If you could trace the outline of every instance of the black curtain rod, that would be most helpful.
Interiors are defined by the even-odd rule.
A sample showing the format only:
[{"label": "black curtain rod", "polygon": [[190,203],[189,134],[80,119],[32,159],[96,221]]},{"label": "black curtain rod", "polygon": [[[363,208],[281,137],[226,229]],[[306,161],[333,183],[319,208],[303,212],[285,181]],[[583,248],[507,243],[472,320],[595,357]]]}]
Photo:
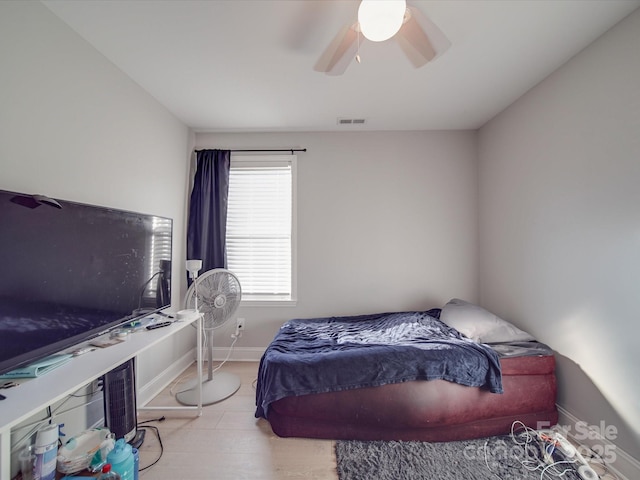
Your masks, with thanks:
[{"label": "black curtain rod", "polygon": [[[229,150],[233,153],[240,152],[291,152],[292,155],[295,152],[305,152],[307,151],[306,147],[301,149],[233,149]],[[196,154],[198,152],[204,151],[202,150],[195,150]]]}]

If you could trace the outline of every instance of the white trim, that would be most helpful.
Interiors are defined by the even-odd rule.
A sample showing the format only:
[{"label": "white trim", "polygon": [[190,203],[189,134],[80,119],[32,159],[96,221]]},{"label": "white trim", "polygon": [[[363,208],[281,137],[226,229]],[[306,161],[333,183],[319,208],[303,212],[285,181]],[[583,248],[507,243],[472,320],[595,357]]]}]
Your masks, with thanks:
[{"label": "white trim", "polygon": [[144,406],[153,399],[193,364],[196,358],[196,349],[194,348],[186,353],[146,384],[142,386],[137,386],[136,398],[138,407]]},{"label": "white trim", "polygon": [[[212,349],[214,362],[222,362],[229,354],[228,361],[237,362],[259,362],[266,349],[263,347],[234,347],[230,355],[228,347],[215,347]],[[195,349],[182,357],[176,364],[180,363],[179,370],[174,376],[169,378],[160,389],[153,389],[156,393],[148,399],[147,389],[151,388],[151,383],[156,384],[160,383],[160,379],[155,379],[147,385],[144,386],[145,392],[145,396],[147,402],[153,398],[191,365],[195,362]],[[168,369],[159,376],[165,379],[169,376]],[[205,363],[207,358],[203,358]],[[172,373],[176,370],[172,368]],[[139,401],[139,405],[143,404]],[[186,361],[186,368],[184,366]]]},{"label": "white trim", "polygon": [[267,300],[263,299],[261,300],[241,300],[240,305],[242,307],[293,307],[297,306],[297,301],[293,300]]},{"label": "white trim", "polygon": [[[594,427],[586,426],[594,431],[592,436],[591,434],[586,440],[582,434],[579,440],[574,437],[575,428],[570,428],[566,435],[578,445],[583,445],[590,448],[595,446],[604,447],[606,451],[615,453],[615,461],[607,465],[620,480],[627,480],[640,478],[640,462],[618,446],[609,440],[599,435]],[[587,426],[587,422],[584,422],[564,408],[558,405],[559,419],[558,424],[561,426],[574,426],[580,423]]]},{"label": "white trim", "polygon": [[282,167],[286,166],[290,168],[291,182],[291,220],[290,253],[290,292],[286,295],[282,295],[270,300],[266,295],[263,299],[259,294],[252,298],[245,296],[241,302],[241,306],[258,306],[262,307],[285,306],[296,306],[297,298],[297,271],[298,267],[297,262],[297,213],[298,209],[297,205],[298,201],[297,195],[298,191],[297,184],[298,180],[297,169],[297,155],[252,154],[240,154],[232,153],[231,158],[231,170],[235,169],[263,167]]},{"label": "white trim", "polygon": [[[265,351],[265,348],[257,347],[234,347],[229,358],[229,361],[251,362],[259,362]],[[229,347],[213,347],[213,355],[214,361],[219,362],[225,359],[229,353]]]},{"label": "white trim", "polygon": [[294,155],[291,164],[292,197],[291,226],[291,289],[289,301],[295,307],[298,298],[297,283],[298,274],[297,273],[298,269],[297,260],[297,249],[298,227],[297,217],[298,207],[298,199],[297,156]]}]

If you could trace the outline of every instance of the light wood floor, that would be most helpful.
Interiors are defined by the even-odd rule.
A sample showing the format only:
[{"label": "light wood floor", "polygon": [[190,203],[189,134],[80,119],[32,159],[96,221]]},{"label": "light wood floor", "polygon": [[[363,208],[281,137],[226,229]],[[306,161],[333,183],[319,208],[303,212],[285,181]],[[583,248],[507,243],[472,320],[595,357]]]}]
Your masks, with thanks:
[{"label": "light wood floor", "polygon": [[[278,480],[283,479],[338,480],[334,447],[335,441],[291,438],[280,438],[273,433],[268,422],[254,417],[255,407],[255,395],[254,384],[258,368],[258,362],[228,362],[221,370],[239,375],[243,384],[235,395],[219,403],[204,407],[202,416],[196,417],[195,412],[161,411],[141,411],[138,415],[138,423],[142,426],[154,426],[158,428],[164,451],[160,457],[160,445],[153,431],[147,429],[144,443],[140,449],[140,469],[158,460],[156,464],[139,472],[139,479],[144,480],[206,479],[211,480]],[[170,390],[180,391],[180,385],[168,387],[148,405],[179,405]],[[195,366],[186,372],[183,378],[195,378]],[[149,419],[155,419],[164,415],[167,420],[141,423]],[[614,479],[612,475],[606,474],[602,479]]]},{"label": "light wood floor", "polygon": [[[313,480],[337,480],[334,441],[276,437],[266,420],[254,418],[255,392],[253,384],[257,374],[258,362],[228,362],[221,371],[233,372],[241,377],[242,386],[235,395],[219,403],[204,407],[202,416],[198,417],[192,412],[175,412],[141,411],[138,416],[139,423],[165,415],[166,421],[145,423],[140,426],[152,425],[158,427],[164,451],[157,464],[140,472],[139,478],[146,480],[205,479],[226,480],[267,480],[303,478]],[[160,456],[160,445],[153,432],[147,429],[144,443],[140,448],[140,469],[155,461]],[[179,405],[170,393],[170,386],[148,405]],[[186,374],[195,377],[195,367]]]}]

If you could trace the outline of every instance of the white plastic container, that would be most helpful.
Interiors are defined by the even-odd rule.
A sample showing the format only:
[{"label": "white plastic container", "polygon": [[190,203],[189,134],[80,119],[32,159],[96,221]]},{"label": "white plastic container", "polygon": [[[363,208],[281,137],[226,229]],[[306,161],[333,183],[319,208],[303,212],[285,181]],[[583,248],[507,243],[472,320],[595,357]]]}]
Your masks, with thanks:
[{"label": "white plastic container", "polygon": [[[73,437],[69,438],[63,446],[58,449],[57,458],[57,469],[59,473],[69,474],[81,471],[89,467],[95,460],[97,464],[102,464],[96,460],[96,455],[101,448],[103,443],[110,437],[110,430],[106,428],[95,428],[81,432]],[[106,455],[99,453],[100,460],[106,460]]]},{"label": "white plastic container", "polygon": [[56,474],[57,448],[59,433],[58,424],[51,424],[37,432],[35,446],[34,444],[35,461],[33,475],[34,480],[54,480]]},{"label": "white plastic container", "polygon": [[18,459],[23,480],[33,480],[33,472],[35,460],[34,447],[33,445],[26,445],[19,454]]}]

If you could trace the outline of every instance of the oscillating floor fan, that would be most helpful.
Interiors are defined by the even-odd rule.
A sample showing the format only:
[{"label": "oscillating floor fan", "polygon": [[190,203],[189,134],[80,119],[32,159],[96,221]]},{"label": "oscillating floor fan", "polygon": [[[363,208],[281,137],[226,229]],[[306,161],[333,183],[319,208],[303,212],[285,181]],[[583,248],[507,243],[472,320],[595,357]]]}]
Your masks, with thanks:
[{"label": "oscillating floor fan", "polygon": [[[176,395],[176,399],[181,403],[187,405],[198,405],[198,382],[202,380],[202,405],[209,405],[223,400],[231,396],[239,389],[241,382],[239,376],[226,372],[213,372],[213,331],[224,325],[233,315],[239,306],[241,298],[241,285],[235,274],[225,269],[213,269],[204,273],[193,281],[187,292],[185,299],[185,307],[189,309],[196,308],[202,316],[202,327],[206,335],[208,372],[208,378],[196,379],[193,385]],[[197,346],[202,349],[202,344]]]}]

